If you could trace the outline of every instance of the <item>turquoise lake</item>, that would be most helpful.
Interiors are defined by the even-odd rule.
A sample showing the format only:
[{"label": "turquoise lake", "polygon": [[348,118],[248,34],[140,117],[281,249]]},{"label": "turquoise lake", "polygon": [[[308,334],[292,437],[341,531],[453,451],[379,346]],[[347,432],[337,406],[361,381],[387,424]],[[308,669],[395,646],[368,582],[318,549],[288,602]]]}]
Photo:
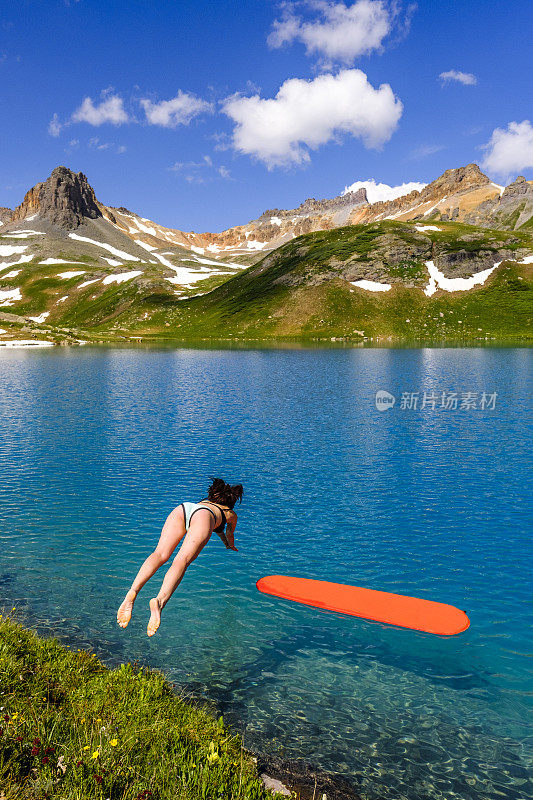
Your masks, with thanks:
[{"label": "turquoise lake", "polygon": [[[170,349],[56,348],[44,351],[0,351],[0,605],[23,621],[76,647],[90,647],[108,664],[135,660],[160,668],[188,694],[209,699],[252,749],[303,760],[348,777],[364,799],[523,800],[531,794],[532,732],[527,723],[533,690],[531,675],[532,475],[532,351],[526,348],[360,349]],[[131,624],[124,632],[115,623],[116,610],[143,559],[155,546],[166,515],[180,502],[204,498],[210,475],[245,484],[236,537],[239,553],[226,551],[215,534],[167,606],[159,634],[147,639],[148,601],[160,587],[161,570],[139,595]],[[341,582],[441,601],[466,609],[472,624],[464,634],[449,638],[433,636],[304,607],[260,594],[254,584],[260,576],[279,573]],[[374,402],[378,389],[396,396],[394,407],[381,413]],[[457,392],[457,408],[442,408],[442,393]]]}]

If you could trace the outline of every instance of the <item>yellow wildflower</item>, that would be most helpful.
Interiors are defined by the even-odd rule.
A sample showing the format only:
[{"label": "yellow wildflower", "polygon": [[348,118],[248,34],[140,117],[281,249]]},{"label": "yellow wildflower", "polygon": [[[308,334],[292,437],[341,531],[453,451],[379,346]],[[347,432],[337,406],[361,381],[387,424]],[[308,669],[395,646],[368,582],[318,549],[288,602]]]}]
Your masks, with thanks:
[{"label": "yellow wildflower", "polygon": [[93,752],[91,758],[93,759],[97,759],[99,756],[99,751],[97,750]]},{"label": "yellow wildflower", "polygon": [[110,740],[110,745],[114,747],[116,747],[118,744],[118,739],[115,738]]},{"label": "yellow wildflower", "polygon": [[86,718],[84,716],[81,720],[81,723],[84,723]]},{"label": "yellow wildflower", "polygon": [[97,722],[101,722],[102,720],[101,718],[97,718],[96,721]]},{"label": "yellow wildflower", "polygon": [[87,746],[84,746],[83,749],[85,751],[87,751],[89,748],[88,744]]}]

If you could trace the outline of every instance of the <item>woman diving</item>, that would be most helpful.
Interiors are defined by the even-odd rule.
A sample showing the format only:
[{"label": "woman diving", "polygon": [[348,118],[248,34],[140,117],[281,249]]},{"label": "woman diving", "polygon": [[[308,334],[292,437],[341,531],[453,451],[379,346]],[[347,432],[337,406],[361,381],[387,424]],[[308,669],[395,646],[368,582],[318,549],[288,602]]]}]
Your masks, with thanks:
[{"label": "woman diving", "polygon": [[131,618],[134,602],[139,591],[161,566],[168,560],[180,541],[184,539],[183,543],[166,574],[158,595],[150,600],[150,618],[147,628],[148,637],[154,635],[160,624],[161,612],[182,579],[188,566],[195,560],[214,532],[218,534],[227,548],[235,551],[234,534],[237,522],[237,515],[233,509],[237,501],[242,502],[243,488],[241,484],[231,486],[219,478],[215,478],[208,490],[207,499],[197,503],[185,502],[176,507],[169,515],[164,524],[158,544],[142,565],[117,613],[117,622],[123,629],[127,626]]}]

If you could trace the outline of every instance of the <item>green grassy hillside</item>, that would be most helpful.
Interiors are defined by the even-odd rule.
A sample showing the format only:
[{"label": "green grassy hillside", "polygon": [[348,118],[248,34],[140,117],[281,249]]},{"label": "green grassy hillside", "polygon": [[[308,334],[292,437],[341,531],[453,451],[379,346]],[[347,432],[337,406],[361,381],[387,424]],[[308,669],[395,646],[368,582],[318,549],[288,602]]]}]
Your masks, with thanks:
[{"label": "green grassy hillside", "polygon": [[[278,337],[381,339],[430,339],[439,340],[527,338],[531,332],[533,273],[531,265],[516,263],[524,252],[533,252],[530,235],[485,230],[452,223],[438,225],[443,231],[420,234],[413,225],[389,222],[316,233],[299,237],[263,259],[260,263],[227,281],[208,294],[187,300],[176,301],[155,296],[145,298],[141,305],[151,324],[140,325],[131,312],[127,314],[128,324],[139,335],[156,334],[165,323],[173,334],[185,338],[260,339]],[[460,277],[479,271],[501,259],[502,263],[483,286],[466,291],[448,292],[440,290],[430,298],[422,290],[429,282],[425,261],[433,258],[448,259],[451,274]],[[374,281],[392,283],[390,292],[376,293],[354,287],[350,281],[369,277]]]},{"label": "green grassy hillside", "polygon": [[[0,327],[19,336],[76,337],[86,340],[163,339],[274,339],[281,338],[381,340],[435,340],[439,341],[529,339],[531,335],[533,264],[522,263],[533,250],[532,230],[526,227],[519,231],[498,231],[450,222],[426,224],[386,221],[302,235],[264,257],[260,262],[232,276],[214,275],[186,293],[176,291],[154,266],[144,266],[142,275],[123,283],[103,285],[101,268],[98,264],[99,282],[79,288],[93,273],[86,259],[85,275],[63,281],[37,265],[24,265],[21,276],[10,280],[21,287],[22,298],[0,312]],[[465,278],[500,264],[482,285],[468,290],[450,292],[439,289],[430,298],[423,292],[429,281],[427,262],[432,260],[447,278]],[[374,292],[352,285],[362,279],[393,286],[388,292]],[[27,319],[49,311],[44,323],[35,324]],[[17,315],[17,319],[3,321],[2,311]],[[137,268],[133,263],[122,265],[121,270]]]}]

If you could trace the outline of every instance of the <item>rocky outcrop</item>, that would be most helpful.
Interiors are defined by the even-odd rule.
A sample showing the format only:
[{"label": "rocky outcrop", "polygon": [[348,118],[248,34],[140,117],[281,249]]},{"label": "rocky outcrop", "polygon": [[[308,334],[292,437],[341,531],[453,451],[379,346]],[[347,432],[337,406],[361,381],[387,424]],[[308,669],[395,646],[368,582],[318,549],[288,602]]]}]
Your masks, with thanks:
[{"label": "rocky outcrop", "polygon": [[441,176],[426,186],[421,192],[421,196],[431,199],[435,197],[448,195],[469,190],[489,184],[490,180],[480,169],[478,165],[473,162],[464,167],[446,170]]},{"label": "rocky outcrop", "polygon": [[10,209],[6,207],[0,207],[0,222],[4,224],[11,220],[11,218],[13,213],[12,209]]},{"label": "rocky outcrop", "polygon": [[519,176],[501,194],[482,203],[465,216],[464,221],[468,223],[488,227],[511,230],[519,228],[533,217],[533,182],[526,180],[523,176]]},{"label": "rocky outcrop", "polygon": [[481,232],[458,237],[450,241],[434,241],[428,234],[416,231],[411,225],[396,226],[392,229],[378,223],[363,229],[354,228],[336,231],[331,238],[320,237],[292,242],[270,253],[260,262],[249,270],[248,279],[257,280],[262,290],[271,275],[271,285],[295,289],[303,287],[315,287],[339,278],[349,282],[364,280],[412,288],[426,289],[429,278],[427,262],[431,260],[446,278],[468,278],[506,260],[519,261],[530,252],[527,248],[517,247],[521,241],[510,234],[504,239]]},{"label": "rocky outcrop", "polygon": [[97,202],[94,191],[83,173],[75,173],[63,166],[56,167],[50,176],[45,182],[39,183],[27,192],[21,205],[16,208],[12,216],[12,221],[19,221],[35,214],[62,228],[75,228],[82,224],[85,219],[96,219],[103,216]]},{"label": "rocky outcrop", "polygon": [[317,800],[325,797],[329,800],[360,800],[360,796],[353,784],[341,775],[336,775],[316,768],[300,760],[285,760],[272,755],[262,754],[256,754],[255,759],[265,787],[279,790],[280,785],[289,787],[295,795],[304,800]]},{"label": "rocky outcrop", "polygon": [[518,228],[533,217],[533,181],[527,181],[523,176],[519,176],[514,182],[507,186],[499,199],[498,207],[495,214],[503,221],[502,217],[507,219],[508,225],[513,227]]},{"label": "rocky outcrop", "polygon": [[130,211],[130,210],[123,206],[119,206],[121,207],[108,207],[115,210],[121,213],[126,214],[132,216],[134,212]]},{"label": "rocky outcrop", "polygon": [[513,183],[507,186],[502,194],[502,202],[504,203],[510,199],[530,195],[533,189],[533,185],[526,180],[524,176],[518,176]]},{"label": "rocky outcrop", "polygon": [[104,205],[98,204],[100,210],[103,217],[107,219],[115,225],[117,224],[117,219],[110,209]]},{"label": "rocky outcrop", "polygon": [[309,198],[302,203],[297,208],[291,209],[271,209],[264,212],[258,219],[259,222],[272,217],[282,219],[297,216],[315,216],[339,211],[351,206],[353,207],[363,205],[368,203],[366,188],[362,188],[355,192],[349,192],[343,195],[328,199],[317,200],[314,198]]},{"label": "rocky outcrop", "polygon": [[422,217],[433,206],[451,197],[456,197],[491,185],[488,177],[484,175],[477,164],[472,163],[462,167],[447,170],[438,178],[427,185],[420,191],[415,190],[394,200],[375,203],[354,211],[350,217],[350,223],[354,224],[390,218],[413,218]]}]

